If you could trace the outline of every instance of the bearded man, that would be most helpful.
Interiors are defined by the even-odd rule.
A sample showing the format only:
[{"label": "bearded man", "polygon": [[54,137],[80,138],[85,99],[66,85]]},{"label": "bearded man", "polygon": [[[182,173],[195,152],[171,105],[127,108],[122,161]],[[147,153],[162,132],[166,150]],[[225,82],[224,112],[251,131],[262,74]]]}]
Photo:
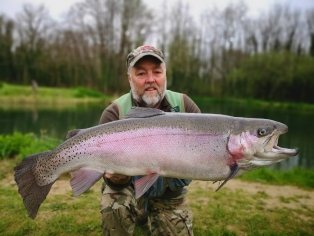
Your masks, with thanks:
[{"label": "bearded man", "polygon": [[[184,187],[190,184],[192,180],[161,177],[149,188],[143,196],[137,199],[135,198],[134,181],[144,176],[128,176],[117,174],[105,174],[102,192],[103,195],[101,203],[102,225],[104,235],[132,235],[135,227],[135,223],[144,223],[148,218],[148,225],[152,235],[193,235],[192,226],[192,214],[185,197],[187,191]],[[127,67],[127,75],[131,89],[130,93],[124,95],[112,102],[104,111],[101,116],[99,124],[101,124],[121,119],[133,106],[154,108],[162,110],[166,112],[179,112],[200,113],[200,109],[187,95],[167,90],[166,69],[163,52],[151,46],[140,46],[132,51],[127,57],[126,63]]]}]

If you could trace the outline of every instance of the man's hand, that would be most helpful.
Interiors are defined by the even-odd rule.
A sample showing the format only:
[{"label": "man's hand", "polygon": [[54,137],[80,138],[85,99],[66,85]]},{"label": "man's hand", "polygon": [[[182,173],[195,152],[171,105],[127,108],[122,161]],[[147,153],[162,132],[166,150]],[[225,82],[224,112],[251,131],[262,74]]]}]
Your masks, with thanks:
[{"label": "man's hand", "polygon": [[128,181],[129,181],[131,177],[129,176],[124,175],[120,174],[107,174],[107,173],[103,176],[106,176],[104,177],[110,179],[111,182],[115,184],[122,184],[120,185],[128,183]]}]

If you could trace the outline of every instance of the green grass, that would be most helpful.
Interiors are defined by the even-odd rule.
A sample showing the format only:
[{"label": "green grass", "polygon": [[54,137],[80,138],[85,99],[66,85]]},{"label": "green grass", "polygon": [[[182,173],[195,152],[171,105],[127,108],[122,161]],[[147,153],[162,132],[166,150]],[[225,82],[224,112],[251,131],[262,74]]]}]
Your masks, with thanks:
[{"label": "green grass", "polygon": [[[256,198],[256,195],[249,195],[246,191],[240,190],[235,192],[225,188],[220,192],[205,191],[199,187],[198,191],[189,193],[189,199],[193,199],[190,203],[194,216],[194,231],[195,235],[310,235],[314,233],[314,223],[313,219],[314,213],[312,210],[308,210],[297,212],[287,208],[271,208],[265,207],[264,197]],[[197,201],[200,197],[207,201]],[[304,221],[305,217],[309,221]]]},{"label": "green grass", "polygon": [[239,178],[243,180],[270,184],[275,185],[291,185],[305,188],[306,189],[314,189],[314,171],[310,170],[306,170],[297,168],[295,169],[284,171],[277,171],[269,169],[263,168],[248,172],[238,177]]},{"label": "green grass", "polygon": [[4,104],[59,104],[68,105],[80,103],[101,102],[109,102],[112,98],[106,95],[94,90],[82,87],[70,88],[57,88],[43,87],[39,86],[35,94],[30,86],[15,85],[4,83],[3,82],[1,87],[0,85],[0,103]]},{"label": "green grass", "polygon": [[30,219],[27,214],[21,198],[18,194],[15,186],[6,186],[0,185],[0,205],[1,209],[0,234],[3,235],[101,235],[99,207],[100,191],[92,194],[84,194],[78,198],[72,199],[70,192],[65,195],[63,195],[52,197],[48,197],[44,204],[40,208],[40,213],[35,220]]}]

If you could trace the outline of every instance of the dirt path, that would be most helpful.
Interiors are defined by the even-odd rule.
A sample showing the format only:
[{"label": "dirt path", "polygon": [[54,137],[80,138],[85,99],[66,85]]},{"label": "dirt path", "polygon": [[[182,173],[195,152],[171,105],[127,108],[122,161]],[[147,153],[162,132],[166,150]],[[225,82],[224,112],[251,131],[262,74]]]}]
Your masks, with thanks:
[{"label": "dirt path", "polygon": [[[314,209],[314,191],[300,189],[300,188],[292,186],[279,186],[248,182],[237,179],[233,179],[228,182],[223,188],[228,188],[233,191],[241,190],[251,195],[262,193],[267,197],[263,199],[265,206],[269,208],[278,207],[283,207],[292,209],[296,209],[304,205],[311,209]],[[193,181],[189,187],[189,191],[193,191],[198,187],[205,189],[212,189],[214,192],[217,188],[219,184],[212,184],[212,182],[198,181]]]}]

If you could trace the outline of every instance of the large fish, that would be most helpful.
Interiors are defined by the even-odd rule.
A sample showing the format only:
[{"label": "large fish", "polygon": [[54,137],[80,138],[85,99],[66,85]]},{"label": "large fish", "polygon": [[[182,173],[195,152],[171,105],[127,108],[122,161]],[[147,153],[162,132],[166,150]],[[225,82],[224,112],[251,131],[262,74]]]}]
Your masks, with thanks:
[{"label": "large fish", "polygon": [[55,181],[64,173],[72,172],[71,185],[75,196],[79,195],[91,187],[106,173],[117,173],[130,176],[146,175],[135,183],[136,198],[140,197],[154,182],[160,176],[186,179],[215,181],[226,180],[220,187],[233,177],[251,170],[278,162],[297,154],[299,150],[281,148],[277,146],[279,136],[289,130],[286,125],[272,120],[243,118],[212,114],[166,113],[160,110],[147,108],[133,108],[124,119],[81,130],[75,130],[68,133],[69,138],[52,150],[28,156],[19,164],[15,168],[15,180],[18,186],[18,190],[30,217],[34,219],[42,202],[46,197]]}]

